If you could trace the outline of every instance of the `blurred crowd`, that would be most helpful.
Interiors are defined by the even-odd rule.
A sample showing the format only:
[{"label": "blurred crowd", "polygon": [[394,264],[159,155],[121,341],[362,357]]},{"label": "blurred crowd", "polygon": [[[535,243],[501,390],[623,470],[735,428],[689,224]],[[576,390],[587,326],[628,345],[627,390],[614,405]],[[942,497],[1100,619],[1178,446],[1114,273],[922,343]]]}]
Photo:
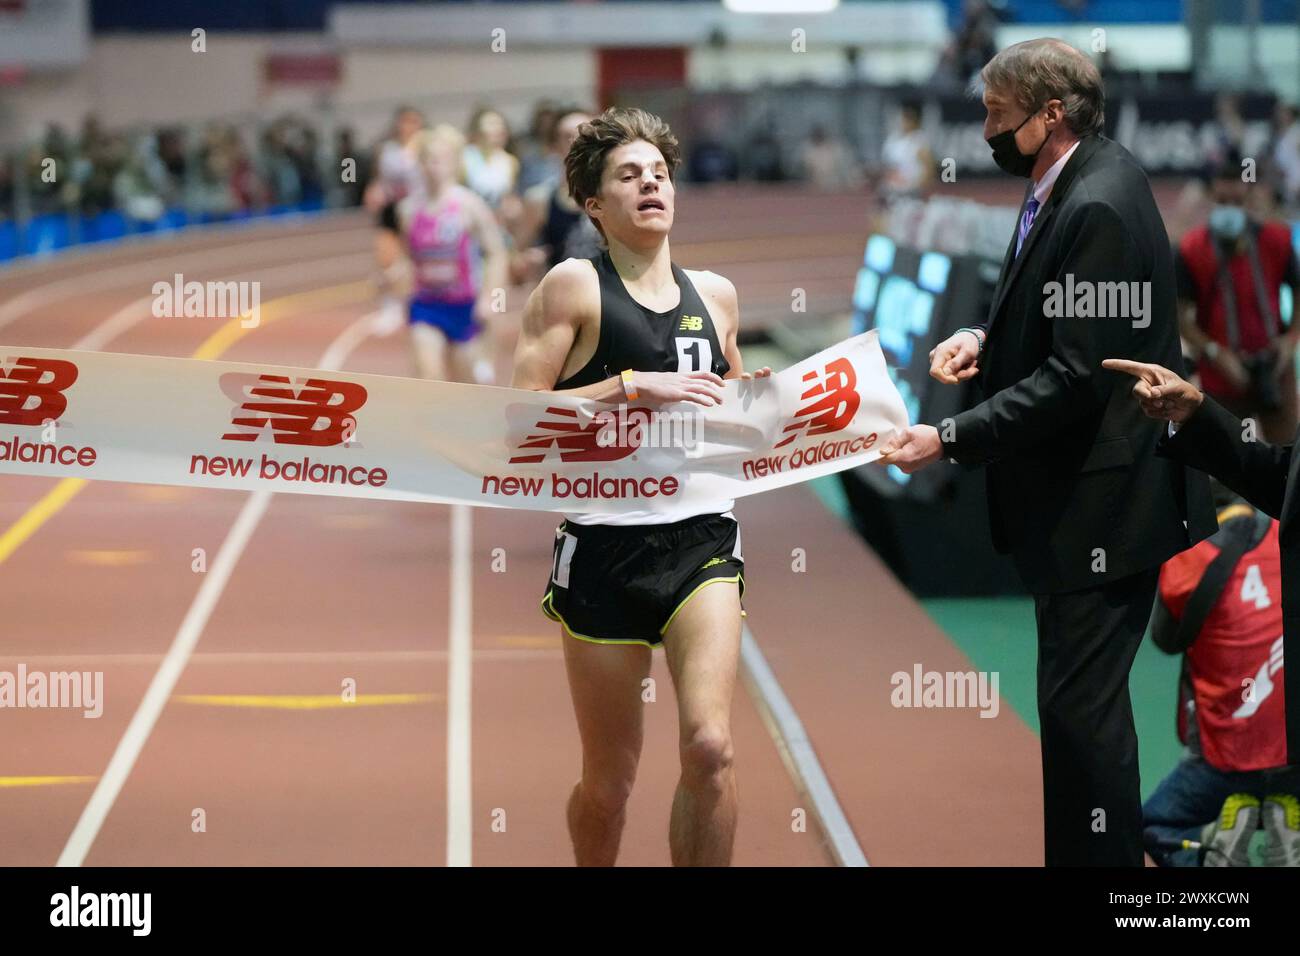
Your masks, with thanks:
[{"label": "blurred crowd", "polygon": [[[91,116],[75,135],[54,124],[29,148],[0,154],[0,220],[63,213],[91,217],[114,209],[139,229],[158,223],[169,210],[183,209],[187,217],[214,220],[281,208],[362,205],[385,165],[393,166],[395,125],[376,142],[361,143],[347,126],[330,131],[302,116],[286,115],[264,124],[214,122],[200,128],[175,125],[127,132],[105,129]],[[870,188],[885,199],[933,193],[940,172],[926,132],[921,101],[903,101],[888,109],[877,162],[865,162],[861,149],[828,123],[813,123],[797,142],[777,135],[769,124],[758,124],[738,135],[730,122],[701,122],[681,133],[685,153],[681,179],[692,182],[799,181],[827,190]],[[541,226],[537,220],[545,194],[562,176],[562,157],[572,133],[560,130],[562,119],[584,111],[552,100],[538,100],[525,129],[513,130],[503,113],[485,105],[457,125],[467,137],[460,178],[489,202],[507,233],[521,239]],[[1238,99],[1226,93],[1218,98],[1213,134],[1205,144],[1204,167],[1213,169],[1228,150],[1258,159],[1256,175],[1269,188],[1252,192],[1256,202],[1266,198],[1282,213],[1295,214],[1300,204],[1300,127],[1294,106],[1279,101],[1266,148],[1247,142]],[[982,7],[973,2],[971,39],[954,41],[953,58],[960,62],[964,43],[972,48],[971,64],[986,55]],[[1182,211],[1169,209],[1171,233],[1183,232]],[[1202,184],[1189,184],[1187,209],[1194,208]],[[426,126],[425,116],[408,109],[415,122]]]},{"label": "blurred crowd", "polygon": [[[29,216],[63,212],[92,216],[114,209],[139,223],[157,222],[169,207],[181,206],[213,218],[282,205],[308,204],[323,200],[326,164],[334,158],[322,152],[316,127],[300,117],[284,116],[260,128],[253,143],[245,131],[230,123],[212,123],[191,135],[183,126],[165,126],[133,132],[104,130],[94,117],[88,117],[75,137],[54,123],[27,149],[0,155],[0,216],[11,219],[24,203]],[[350,132],[342,129],[332,145],[336,157],[352,152]]]},{"label": "blurred crowd", "polygon": [[[0,153],[0,221],[54,214],[77,214],[90,217],[115,209],[140,228],[159,222],[169,209],[183,208],[188,214],[215,219],[291,206],[361,206],[391,132],[379,143],[359,144],[352,129],[344,126],[326,138],[317,124],[301,116],[285,115],[263,125],[214,122],[197,129],[176,125],[129,131],[107,130],[91,115],[74,134],[55,123],[26,148]],[[468,139],[464,159],[464,180],[489,200],[507,226],[516,225],[529,190],[558,178],[563,164],[554,139],[557,122],[573,108],[545,99],[536,104],[526,130],[512,131],[503,114],[487,106],[476,110],[465,127]],[[832,188],[860,183],[861,169],[847,144],[820,126],[796,153],[783,149],[770,131],[760,130],[738,145],[702,136],[687,142],[683,178],[695,181],[779,181],[809,179]],[[356,162],[349,176],[340,175],[343,160]]]}]

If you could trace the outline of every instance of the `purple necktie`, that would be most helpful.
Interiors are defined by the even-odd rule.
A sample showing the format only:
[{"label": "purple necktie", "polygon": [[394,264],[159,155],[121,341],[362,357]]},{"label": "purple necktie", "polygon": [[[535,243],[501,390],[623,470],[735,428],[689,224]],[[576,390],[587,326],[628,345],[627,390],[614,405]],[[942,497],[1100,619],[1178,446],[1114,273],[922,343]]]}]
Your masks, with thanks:
[{"label": "purple necktie", "polygon": [[1025,240],[1032,227],[1033,222],[1040,205],[1037,199],[1031,196],[1028,200],[1020,221],[1016,249],[1016,256],[1018,256]]}]

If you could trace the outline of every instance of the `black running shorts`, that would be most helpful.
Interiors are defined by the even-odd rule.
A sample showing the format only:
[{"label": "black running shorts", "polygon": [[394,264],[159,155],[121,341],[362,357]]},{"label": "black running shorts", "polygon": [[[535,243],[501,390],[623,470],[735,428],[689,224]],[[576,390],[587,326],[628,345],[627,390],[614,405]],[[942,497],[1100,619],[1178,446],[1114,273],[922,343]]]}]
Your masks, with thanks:
[{"label": "black running shorts", "polygon": [[743,566],[738,523],[734,517],[722,514],[704,514],[665,524],[637,525],[580,525],[565,520],[556,530],[551,576],[541,603],[544,615],[562,624],[570,636],[594,643],[659,645],[676,613],[697,590],[715,581],[737,581],[742,599],[744,591]]}]

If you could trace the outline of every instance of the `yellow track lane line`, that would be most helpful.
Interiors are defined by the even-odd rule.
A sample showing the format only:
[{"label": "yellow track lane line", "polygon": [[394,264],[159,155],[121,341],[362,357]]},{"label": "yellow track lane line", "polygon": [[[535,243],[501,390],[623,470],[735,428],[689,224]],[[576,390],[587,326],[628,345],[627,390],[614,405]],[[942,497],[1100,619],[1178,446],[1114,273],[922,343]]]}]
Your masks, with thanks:
[{"label": "yellow track lane line", "polygon": [[512,647],[525,648],[558,648],[562,646],[558,635],[505,635],[496,639],[497,643]]},{"label": "yellow track lane line", "polygon": [[176,695],[172,700],[190,704],[227,707],[302,710],[402,705],[428,703],[440,699],[442,695],[434,693],[409,693],[361,694],[352,700],[344,700],[339,693],[313,695]]},{"label": "yellow track lane line", "polygon": [[0,565],[9,558],[12,553],[34,534],[40,527],[78,493],[87,480],[80,478],[65,478],[60,481],[0,536]]},{"label": "yellow track lane line", "polygon": [[0,788],[33,787],[72,784],[80,784],[93,782],[98,778],[94,776],[0,776]]},{"label": "yellow track lane line", "polygon": [[150,562],[154,559],[154,552],[149,550],[79,549],[72,549],[67,552],[68,560],[78,563],[109,567],[138,565]]},{"label": "yellow track lane line", "polygon": [[234,318],[225,323],[196,349],[192,356],[197,359],[212,360],[218,359],[232,346],[253,331],[280,318],[315,308],[341,305],[372,298],[374,294],[374,287],[370,280],[358,280],[351,282],[277,297],[261,308],[261,319],[257,326],[249,328],[243,325],[243,317]]},{"label": "yellow track lane line", "polygon": [[[262,307],[260,322],[255,328],[244,328],[242,316],[230,319],[198,347],[191,357],[213,361],[249,333],[278,319],[322,306],[337,306],[365,300],[373,296],[373,284],[368,280],[357,280],[320,289],[278,297],[269,301]],[[25,513],[0,536],[0,565],[4,562],[40,528],[78,494],[88,480],[81,478],[64,478]]]}]

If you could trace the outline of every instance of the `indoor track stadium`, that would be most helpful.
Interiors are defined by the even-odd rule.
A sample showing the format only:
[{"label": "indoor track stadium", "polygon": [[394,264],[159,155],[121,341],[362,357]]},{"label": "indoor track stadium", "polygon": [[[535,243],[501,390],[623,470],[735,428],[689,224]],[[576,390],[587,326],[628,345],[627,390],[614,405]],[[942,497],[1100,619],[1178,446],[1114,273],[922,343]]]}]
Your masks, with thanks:
[{"label": "indoor track stadium", "polygon": [[[1174,251],[1218,206],[1212,172],[1233,155],[1257,164],[1245,208],[1300,246],[1300,9],[1294,0],[1242,4],[1201,0],[932,0],[441,2],[7,0],[0,3],[0,425],[0,864],[10,868],[569,867],[576,861],[565,805],[585,768],[566,667],[565,629],[543,614],[559,511],[151,481],[147,457],[133,481],[25,465],[17,447],[40,439],[23,350],[56,350],[87,364],[99,353],[229,363],[350,375],[429,379],[407,311],[413,272],[405,234],[376,228],[387,205],[408,216],[387,165],[402,149],[403,110],[425,130],[457,130],[466,151],[456,186],[479,195],[508,271],[477,336],[481,359],[464,390],[511,387],[530,296],[563,252],[549,232],[564,185],[563,117],[637,106],[669,122],[679,142],[671,261],[726,276],[737,290],[743,368],[780,371],[870,332],[910,423],[937,423],[980,399],[930,377],[930,350],[988,314],[1027,183],[998,172],[985,141],[985,109],[968,84],[995,52],[1031,37],[1060,37],[1097,64],[1106,89],[1105,132],[1144,168]],[[739,811],[730,863],[738,867],[1043,867],[1045,848],[1034,598],[991,542],[982,471],[942,463],[911,475],[869,457],[734,500],[745,549],[742,635],[730,728]],[[616,863],[621,867],[670,866],[669,815],[682,767],[677,688],[663,648],[656,648],[643,695],[644,737]],[[1128,679],[1144,802],[1187,756],[1186,654],[1167,654],[1146,638]],[[109,445],[128,433],[170,432],[169,398],[121,375],[111,385],[132,398],[101,436],[71,414],[57,441]],[[252,291],[256,309],[170,308],[160,302],[188,282]],[[1282,697],[1281,630],[1258,685]],[[1263,824],[1240,848],[1240,865],[1266,866]],[[1293,292],[1282,278],[1277,334],[1289,332]]]}]

